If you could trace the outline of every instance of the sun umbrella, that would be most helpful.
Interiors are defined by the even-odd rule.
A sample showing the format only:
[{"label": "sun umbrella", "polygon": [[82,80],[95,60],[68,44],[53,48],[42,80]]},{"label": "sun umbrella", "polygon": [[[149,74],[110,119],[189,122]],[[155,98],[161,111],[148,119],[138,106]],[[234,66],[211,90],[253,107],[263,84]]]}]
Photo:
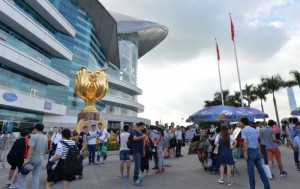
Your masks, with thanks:
[{"label": "sun umbrella", "polygon": [[224,106],[220,105],[221,106],[215,106],[207,107],[198,111],[190,116],[190,119],[195,122],[213,122],[226,121],[230,122],[233,121],[237,121],[239,118],[238,114],[238,109],[235,107],[228,106]]},{"label": "sun umbrella", "polygon": [[291,112],[291,115],[300,115],[300,107],[297,108]]},{"label": "sun umbrella", "polygon": [[269,117],[268,114],[265,113],[255,108],[249,107],[241,107],[237,109],[241,112],[241,117],[248,117],[249,119],[250,120],[254,118],[258,119],[259,118],[267,118]]}]

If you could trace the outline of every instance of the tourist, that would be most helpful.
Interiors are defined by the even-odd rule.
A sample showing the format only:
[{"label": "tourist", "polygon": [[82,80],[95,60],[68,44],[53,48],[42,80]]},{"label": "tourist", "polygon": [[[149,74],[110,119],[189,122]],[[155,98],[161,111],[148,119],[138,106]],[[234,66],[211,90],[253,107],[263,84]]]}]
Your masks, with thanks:
[{"label": "tourist", "polygon": [[[75,143],[75,144],[77,147],[82,157],[82,161],[84,158],[84,153],[86,146],[83,140],[78,134],[78,132],[74,130],[72,134],[72,139]],[[81,173],[78,177],[78,179],[82,179],[83,175],[83,173]]]},{"label": "tourist", "polygon": [[152,141],[157,145],[157,149],[158,163],[158,167],[159,169],[154,173],[158,174],[163,173],[165,170],[163,154],[163,130],[160,128],[157,129],[157,131],[159,136],[156,140]]},{"label": "tourist", "polygon": [[[62,135],[61,135],[63,128],[64,127],[59,127],[57,131],[52,135],[51,140],[49,156],[49,158],[55,154],[53,153],[55,153],[58,142],[62,140]],[[56,129],[57,128],[54,128],[54,132]]]},{"label": "tourist", "polygon": [[[290,122],[291,136],[290,140],[292,143],[297,135],[298,137],[298,134],[297,129],[295,124],[299,121],[298,118],[290,118],[289,121]],[[295,165],[297,168],[297,170],[300,166],[298,156],[299,152],[298,151],[294,151],[294,159]]]},{"label": "tourist", "polygon": [[141,165],[141,157],[142,157],[144,152],[143,145],[144,137],[145,139],[146,135],[143,135],[142,131],[144,128],[145,124],[143,122],[139,122],[141,123],[138,123],[137,130],[134,130],[132,133],[132,149],[135,163],[134,174],[133,180],[135,185],[140,186],[142,185],[142,181],[139,177],[139,172]]},{"label": "tourist", "polygon": [[147,129],[143,129],[142,132],[145,136],[144,141],[144,153],[141,160],[141,174],[138,176],[142,178],[143,177],[148,174],[149,168],[149,160],[152,154],[151,151],[152,153],[150,145],[150,140],[147,134]]},{"label": "tourist", "polygon": [[268,157],[266,147],[265,137],[266,137],[264,133],[265,132],[267,128],[265,127],[261,124],[260,126],[261,128],[260,127],[259,131],[258,135],[259,133],[260,144],[260,148],[262,156],[263,156],[265,166],[266,165],[268,165]]},{"label": "tourist", "polygon": [[66,144],[70,146],[75,146],[75,141],[71,140],[70,139],[71,135],[71,131],[68,129],[64,129],[62,132],[62,140],[57,144],[57,148],[55,152],[55,156],[50,159],[51,163],[55,164],[58,161],[57,165],[56,165],[51,174],[48,174],[46,186],[46,189],[51,189],[54,183],[55,183],[62,180],[63,182],[62,188],[65,189],[69,189],[69,182],[75,179],[74,175],[69,175],[64,173],[63,167],[65,164],[65,162],[69,148]]},{"label": "tourist", "polygon": [[154,167],[151,169],[158,169],[158,161],[157,150],[157,146],[153,141],[157,140],[159,137],[159,135],[157,133],[157,129],[159,125],[159,122],[157,121],[155,122],[156,126],[150,126],[150,129],[153,131],[150,133],[151,143],[152,153],[154,161]]},{"label": "tourist", "polygon": [[242,136],[244,148],[244,158],[247,162],[247,167],[250,186],[250,189],[255,189],[255,180],[254,167],[255,165],[257,169],[261,179],[264,185],[264,189],[269,189],[271,188],[267,177],[262,166],[261,159],[260,151],[259,150],[258,135],[255,129],[249,126],[249,122],[248,118],[242,118],[241,120],[242,132]]},{"label": "tourist", "polygon": [[[298,156],[298,162],[300,159],[300,152],[299,154],[300,150],[300,122],[297,122],[296,125],[295,124],[298,134],[294,139],[293,142],[289,141],[290,145],[294,151],[295,152],[297,152]],[[300,167],[298,165],[297,170],[300,171]]]},{"label": "tourist", "polygon": [[108,134],[107,130],[103,127],[102,123],[98,123],[98,127],[99,129],[98,133],[99,143],[98,149],[97,162],[99,165],[100,161],[100,157],[103,157],[103,161],[102,164],[105,164],[106,163],[107,155],[107,142]]},{"label": "tourist", "polygon": [[[47,149],[47,140],[46,136],[42,134],[44,128],[44,124],[39,123],[35,125],[35,128],[33,132],[34,133],[30,138],[28,155],[26,159],[24,161],[24,166],[28,164],[32,165],[33,168],[32,173],[32,189],[38,189],[39,187],[39,183],[40,173],[45,153]],[[17,183],[18,189],[22,189],[27,188],[27,184],[26,177],[28,175],[19,174]]]},{"label": "tourist", "polygon": [[163,145],[164,149],[164,158],[166,159],[170,157],[169,152],[168,154],[168,150],[170,146],[170,142],[169,141],[170,139],[169,134],[169,130],[168,125],[166,122],[163,134],[164,136],[164,147]]},{"label": "tourist", "polygon": [[182,126],[181,125],[182,137],[182,146],[186,146],[185,145],[186,131],[184,127]]},{"label": "tourist", "polygon": [[80,133],[80,138],[86,143],[84,144],[88,144],[88,137],[89,133],[88,126],[84,126],[83,128],[83,132]]},{"label": "tourist", "polygon": [[175,130],[173,125],[172,127],[172,124],[174,125],[174,123],[172,123],[170,127],[169,128],[169,135],[170,141],[169,139],[170,147],[168,149],[168,153],[170,158],[174,157],[176,154],[174,153],[174,149],[176,146],[176,139],[174,134]]},{"label": "tourist", "polygon": [[129,127],[128,125],[124,125],[123,131],[120,135],[120,140],[119,138],[120,144],[120,170],[121,176],[119,177],[123,178],[124,174],[123,176],[124,169],[124,165],[126,162],[126,173],[125,178],[129,178],[130,166],[130,150],[127,145],[128,139],[130,135],[129,131],[128,133]]},{"label": "tourist", "polygon": [[278,140],[276,137],[276,133],[273,127],[276,123],[274,122],[276,121],[270,120],[268,122],[268,127],[264,132],[266,147],[267,152],[268,156],[270,171],[271,169],[272,178],[271,178],[272,180],[276,178],[275,177],[273,173],[273,156],[275,156],[280,172],[280,176],[283,177],[287,176],[287,174],[284,170],[283,172],[283,168],[281,160],[281,153],[279,149],[279,145],[282,144],[281,140]]},{"label": "tourist", "polygon": [[96,125],[92,125],[92,129],[93,130],[89,131],[88,136],[88,142],[89,158],[89,165],[95,164],[93,165],[97,165],[99,164],[95,163],[95,157],[96,145],[96,141],[98,134],[98,132],[96,130]]},{"label": "tourist", "polygon": [[181,155],[182,139],[182,131],[180,127],[181,126],[177,126],[176,128],[175,135],[177,145],[176,148],[176,156],[177,158],[182,157],[184,156]]},{"label": "tourist", "polygon": [[[227,176],[228,186],[230,186],[234,183],[231,180],[231,166],[235,164],[234,163],[232,152],[232,148],[233,150],[236,146],[236,142],[232,136],[230,134],[227,126],[222,126],[221,128],[221,132],[216,139],[216,145],[219,145],[219,152],[218,150],[220,165],[221,163],[220,172],[221,176],[219,180],[217,181],[221,184],[225,183],[224,182],[224,172],[225,166],[226,164],[227,172]],[[233,144],[233,145],[230,144],[234,143]]]},{"label": "tourist", "polygon": [[[21,134],[21,138],[17,139],[14,143],[10,151],[7,156],[7,161],[11,166],[11,168],[9,172],[7,186],[8,184],[9,188],[17,188],[17,186],[16,184],[18,175],[20,172],[24,162],[24,158],[26,158],[26,150],[28,153],[28,144],[26,144],[26,139],[28,138],[29,134],[29,132],[27,131],[22,131]],[[12,183],[12,178],[17,167],[18,169],[18,171],[13,180],[13,182]]]}]

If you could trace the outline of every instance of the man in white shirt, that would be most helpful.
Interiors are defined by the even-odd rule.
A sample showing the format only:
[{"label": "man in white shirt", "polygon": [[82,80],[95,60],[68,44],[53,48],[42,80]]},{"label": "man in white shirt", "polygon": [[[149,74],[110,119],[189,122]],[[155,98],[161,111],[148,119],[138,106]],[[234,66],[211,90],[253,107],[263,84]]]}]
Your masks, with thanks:
[{"label": "man in white shirt", "polygon": [[106,163],[107,153],[106,155],[107,147],[107,142],[108,134],[107,130],[103,127],[102,123],[98,123],[99,132],[98,130],[99,143],[97,159],[97,163],[100,163],[100,157],[103,157],[103,161],[102,164],[105,164]]},{"label": "man in white shirt", "polygon": [[128,133],[129,126],[127,125],[125,125],[123,129],[123,131],[120,135],[120,140],[119,138],[120,146],[120,170],[121,174],[120,177],[123,178],[124,167],[124,163],[126,163],[127,173],[127,175],[125,175],[125,178],[127,178],[129,174],[130,170],[130,150],[127,145],[128,139],[130,135],[130,133]]},{"label": "man in white shirt", "polygon": [[[62,139],[62,133],[63,127],[59,127],[57,131],[57,132],[54,133],[51,138],[51,146],[50,144],[51,148],[49,154],[49,158],[54,155],[57,147],[57,145]],[[53,129],[56,130],[56,128]]]},{"label": "man in white shirt", "polygon": [[96,145],[96,141],[98,134],[98,132],[96,130],[96,125],[92,125],[92,129],[93,130],[89,131],[88,136],[88,142],[89,158],[89,165],[94,164],[94,165],[98,165],[99,164],[95,163],[95,155]]},{"label": "man in white shirt", "polygon": [[175,132],[175,136],[177,144],[176,149],[176,156],[177,158],[182,157],[183,157],[181,154],[182,138],[182,132],[180,126],[177,126],[176,128],[177,130]]}]

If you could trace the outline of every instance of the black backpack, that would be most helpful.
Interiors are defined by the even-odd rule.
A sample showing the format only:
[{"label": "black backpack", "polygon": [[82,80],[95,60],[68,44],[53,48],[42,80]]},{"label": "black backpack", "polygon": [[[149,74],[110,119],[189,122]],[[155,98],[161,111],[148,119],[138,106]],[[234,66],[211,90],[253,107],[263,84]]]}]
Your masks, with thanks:
[{"label": "black backpack", "polygon": [[66,158],[63,166],[62,169],[65,175],[73,176],[76,175],[81,175],[82,171],[83,171],[82,158],[78,149],[75,144],[73,147],[73,145],[71,146],[67,143],[65,141],[61,141],[62,143],[63,144],[68,147],[68,150]]},{"label": "black backpack", "polygon": [[133,136],[133,132],[131,132],[129,138],[128,136],[127,147],[130,149],[132,149]]}]

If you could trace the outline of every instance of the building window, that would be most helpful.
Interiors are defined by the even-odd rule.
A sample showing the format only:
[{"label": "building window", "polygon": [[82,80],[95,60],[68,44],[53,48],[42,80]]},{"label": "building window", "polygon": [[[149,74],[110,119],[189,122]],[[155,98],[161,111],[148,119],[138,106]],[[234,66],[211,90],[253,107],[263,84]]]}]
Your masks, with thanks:
[{"label": "building window", "polygon": [[30,96],[38,98],[39,92],[39,90],[37,89],[31,88],[31,91]]}]

